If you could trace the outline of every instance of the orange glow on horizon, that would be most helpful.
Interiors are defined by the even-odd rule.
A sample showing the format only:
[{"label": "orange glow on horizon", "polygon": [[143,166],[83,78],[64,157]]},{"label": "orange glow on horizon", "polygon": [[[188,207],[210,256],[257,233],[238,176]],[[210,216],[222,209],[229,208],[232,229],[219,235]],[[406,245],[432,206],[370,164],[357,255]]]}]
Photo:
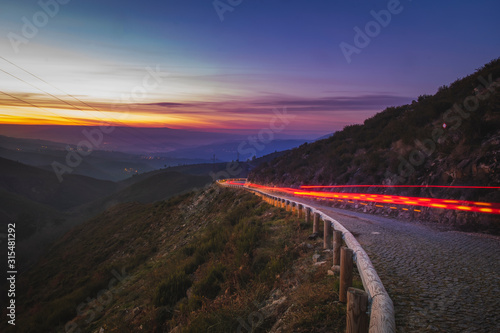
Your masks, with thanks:
[{"label": "orange glow on horizon", "polygon": [[0,105],[0,124],[35,125],[94,126],[104,124],[116,126],[147,127],[194,128],[213,128],[215,124],[211,121],[180,114],[173,115],[160,113],[148,112],[126,112],[104,111],[51,108],[46,107],[42,110],[30,107],[11,106],[7,107]]}]

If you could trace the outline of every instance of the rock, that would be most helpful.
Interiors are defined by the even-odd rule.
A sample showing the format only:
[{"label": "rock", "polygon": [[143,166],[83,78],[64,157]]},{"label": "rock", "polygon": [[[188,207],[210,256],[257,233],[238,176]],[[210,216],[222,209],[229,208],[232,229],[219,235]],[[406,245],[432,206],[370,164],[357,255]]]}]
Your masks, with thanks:
[{"label": "rock", "polygon": [[137,308],[134,308],[132,312],[133,316],[134,317],[141,313],[142,311],[143,310],[139,307],[135,307]]},{"label": "rock", "polygon": [[309,234],[308,239],[313,240],[317,239],[319,237],[318,233],[314,233],[310,235]]},{"label": "rock", "polygon": [[271,295],[271,298],[275,300],[276,299],[281,298],[282,294],[282,291],[279,289],[277,289],[273,291]]},{"label": "rock", "polygon": [[314,254],[312,257],[314,263],[316,263],[320,260],[321,256],[320,254]]},{"label": "rock", "polygon": [[309,243],[303,242],[303,244],[302,242],[300,246],[303,248],[312,249],[313,249],[313,245],[312,245]]}]

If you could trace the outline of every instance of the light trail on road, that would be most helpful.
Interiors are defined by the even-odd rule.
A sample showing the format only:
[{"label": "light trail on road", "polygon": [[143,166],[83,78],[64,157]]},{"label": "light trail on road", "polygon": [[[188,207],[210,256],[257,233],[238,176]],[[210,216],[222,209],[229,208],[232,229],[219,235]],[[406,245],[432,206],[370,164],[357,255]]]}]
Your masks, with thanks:
[{"label": "light trail on road", "polygon": [[500,186],[457,186],[435,185],[326,185],[328,186],[322,185],[304,185],[299,187],[303,189],[316,188],[357,188],[361,187],[376,188],[438,188],[459,189],[500,189]]},{"label": "light trail on road", "polygon": [[[382,194],[360,193],[328,192],[306,190],[307,188],[364,187],[394,187],[386,185],[348,185],[326,186],[303,186],[299,189],[280,187],[267,186],[250,183],[244,183],[241,179],[237,181],[227,180],[227,184],[251,187],[269,191],[284,193],[290,195],[332,200],[344,201],[355,200],[361,203],[373,203],[389,205],[400,205],[424,207],[482,213],[495,214],[500,214],[500,203],[483,202],[459,200],[430,198],[424,197],[415,197],[391,195]],[[425,186],[413,185],[402,185],[397,187],[432,187],[455,188],[469,188],[496,189],[500,187],[470,186],[449,186],[429,185]],[[413,210],[417,212],[421,211],[417,209]],[[377,207],[382,205],[376,205]]]},{"label": "light trail on road", "polygon": [[380,194],[358,193],[327,192],[307,191],[294,191],[293,193],[296,195],[309,197],[348,200],[354,200],[390,204],[429,207],[434,208],[458,210],[464,211],[486,213],[500,214],[500,204],[496,203],[479,202],[458,200],[438,199],[433,198],[411,197]]}]

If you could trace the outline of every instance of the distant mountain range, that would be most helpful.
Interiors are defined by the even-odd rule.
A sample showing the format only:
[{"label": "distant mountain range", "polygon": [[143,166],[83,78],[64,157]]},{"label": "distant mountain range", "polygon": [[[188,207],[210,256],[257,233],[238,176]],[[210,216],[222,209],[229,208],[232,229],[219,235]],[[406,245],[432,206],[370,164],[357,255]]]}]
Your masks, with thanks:
[{"label": "distant mountain range", "polygon": [[162,152],[168,152],[183,148],[209,144],[238,139],[244,139],[243,135],[238,135],[222,133],[204,132],[174,129],[168,128],[146,128],[122,126],[103,131],[99,126],[67,126],[45,125],[18,125],[0,124],[0,133],[6,136],[21,138],[51,141],[76,145],[83,140],[88,140],[90,131],[95,130],[94,135],[98,135],[95,131],[100,131],[103,136],[102,140],[95,150],[118,151],[139,154]]},{"label": "distant mountain range", "polygon": [[[109,132],[103,132],[99,126],[66,126],[44,125],[22,125],[0,124],[0,133],[5,137],[19,138],[37,140],[30,146],[34,147],[36,143],[46,146],[50,149],[63,149],[68,144],[75,145],[93,136],[97,143],[93,150],[97,150],[123,152],[136,155],[142,155],[172,152],[200,147],[204,150],[211,145],[225,147],[225,145],[237,146],[243,142],[248,141],[249,135],[227,133],[207,132],[165,128],[113,127]],[[284,143],[275,143],[283,140],[290,143],[284,145],[290,148],[292,141],[303,142],[308,140],[288,137],[280,134],[275,140],[265,144],[267,152],[278,150]],[[257,158],[267,153],[257,148]],[[223,153],[221,150],[219,160],[234,159],[229,155],[226,159],[222,159]],[[10,144],[10,150],[16,147]],[[101,130],[101,134],[96,133]],[[0,142],[5,139],[0,138]],[[214,152],[219,155],[217,151]]]},{"label": "distant mountain range", "polygon": [[[234,140],[210,143],[210,139],[198,145],[191,145],[194,141],[190,143],[183,142],[182,146],[175,144],[175,138],[173,142],[177,148],[164,150],[154,150],[150,144],[147,150],[138,154],[125,152],[119,149],[115,151],[97,149],[86,155],[76,167],[72,167],[72,174],[82,175],[104,180],[121,181],[133,175],[148,172],[162,168],[182,165],[234,161],[238,159],[243,162],[248,159],[257,158],[279,151],[287,150],[298,146],[306,142],[306,140],[289,139],[285,140],[277,139],[265,144],[249,142],[248,138],[239,141]],[[65,165],[69,151],[66,149],[75,150],[79,147],[72,143],[64,143],[44,140],[25,138],[17,138],[0,135],[0,157],[20,162],[54,172],[53,162]],[[128,149],[132,146],[125,146],[123,150]],[[181,135],[185,135],[188,131],[183,131]],[[69,130],[65,128],[63,132]],[[150,135],[149,131],[144,131]],[[0,126],[0,130],[4,127]]]}]

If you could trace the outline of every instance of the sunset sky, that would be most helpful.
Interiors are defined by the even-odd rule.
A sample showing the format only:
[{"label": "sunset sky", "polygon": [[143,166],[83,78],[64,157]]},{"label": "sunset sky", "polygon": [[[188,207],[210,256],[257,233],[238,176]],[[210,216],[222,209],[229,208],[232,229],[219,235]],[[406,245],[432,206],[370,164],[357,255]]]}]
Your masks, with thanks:
[{"label": "sunset sky", "polygon": [[[387,107],[408,103],[422,94],[433,94],[438,88],[470,73],[500,55],[500,1],[462,1],[402,0],[398,6],[396,1],[305,1],[283,0],[257,1],[219,1],[227,6],[225,13],[218,13],[212,1],[164,0],[160,1],[72,0],[4,1],[0,7],[0,124],[38,124],[97,125],[103,122],[144,127],[164,127],[218,132],[251,133],[268,125],[274,114],[273,109],[285,110],[295,116],[282,134],[313,139],[353,123],[358,123]],[[370,41],[347,61],[339,45],[343,42],[354,46],[355,26],[364,30],[367,23],[375,20],[370,11],[387,10],[389,5],[397,9],[390,19]]]}]

